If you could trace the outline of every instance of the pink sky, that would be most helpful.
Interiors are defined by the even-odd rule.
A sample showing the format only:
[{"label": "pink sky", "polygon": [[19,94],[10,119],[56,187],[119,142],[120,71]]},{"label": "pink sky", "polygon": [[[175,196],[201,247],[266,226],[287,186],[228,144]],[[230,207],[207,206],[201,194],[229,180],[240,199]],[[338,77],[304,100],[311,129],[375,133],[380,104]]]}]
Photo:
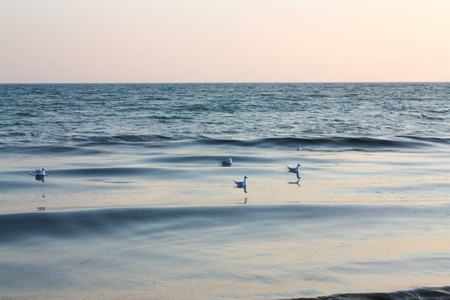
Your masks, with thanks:
[{"label": "pink sky", "polygon": [[450,0],[276,0],[231,0],[225,1],[203,0],[0,0],[0,83],[123,82],[371,82],[450,81]]}]

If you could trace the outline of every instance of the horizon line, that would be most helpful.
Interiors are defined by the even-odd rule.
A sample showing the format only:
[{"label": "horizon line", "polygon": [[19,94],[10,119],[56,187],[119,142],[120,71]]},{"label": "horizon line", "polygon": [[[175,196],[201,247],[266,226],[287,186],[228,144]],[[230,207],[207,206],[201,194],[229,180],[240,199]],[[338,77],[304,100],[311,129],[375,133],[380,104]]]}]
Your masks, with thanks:
[{"label": "horizon line", "polygon": [[246,82],[245,81],[239,82],[226,81],[222,82],[202,82],[197,82],[13,82],[9,83],[5,82],[0,82],[0,85],[28,85],[37,84],[41,85],[50,84],[48,85],[69,84],[94,84],[92,85],[99,84],[330,84],[334,83],[339,84],[376,84],[399,83],[411,83],[409,84],[418,83],[450,83],[450,81],[276,81]]}]

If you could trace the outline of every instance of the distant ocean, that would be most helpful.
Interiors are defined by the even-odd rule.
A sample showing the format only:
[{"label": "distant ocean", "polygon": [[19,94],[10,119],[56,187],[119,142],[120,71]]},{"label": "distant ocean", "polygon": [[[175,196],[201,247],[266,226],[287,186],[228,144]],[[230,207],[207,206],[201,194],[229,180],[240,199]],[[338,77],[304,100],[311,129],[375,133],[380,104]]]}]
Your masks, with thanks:
[{"label": "distant ocean", "polygon": [[[264,83],[212,84],[0,84],[0,299],[53,299],[60,298],[141,299],[206,299],[227,298],[244,299],[450,299],[450,138],[450,83]],[[245,192],[234,185],[248,175],[249,185]],[[298,178],[285,167],[301,164]],[[233,166],[223,166],[219,160],[233,156]],[[46,168],[46,177],[36,176],[35,169]]]},{"label": "distant ocean", "polygon": [[[359,83],[266,84],[60,84],[0,85],[0,104],[1,122],[0,145],[2,152],[12,153],[42,150],[49,152],[65,152],[102,151],[109,145],[145,147],[154,143],[172,141],[189,141],[197,143],[246,144],[268,146],[304,144],[311,149],[328,151],[343,150],[389,150],[427,148],[431,146],[448,146],[450,133],[449,83],[383,83],[363,84]],[[30,131],[37,131],[41,139],[32,139]]]}]

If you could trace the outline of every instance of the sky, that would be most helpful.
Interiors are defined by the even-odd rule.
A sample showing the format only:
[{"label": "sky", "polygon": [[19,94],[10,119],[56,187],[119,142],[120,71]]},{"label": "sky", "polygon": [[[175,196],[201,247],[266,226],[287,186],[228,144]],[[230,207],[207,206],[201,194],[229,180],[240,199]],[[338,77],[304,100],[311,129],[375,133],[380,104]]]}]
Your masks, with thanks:
[{"label": "sky", "polygon": [[200,82],[450,82],[450,0],[204,0],[0,0],[0,83],[129,83]]}]

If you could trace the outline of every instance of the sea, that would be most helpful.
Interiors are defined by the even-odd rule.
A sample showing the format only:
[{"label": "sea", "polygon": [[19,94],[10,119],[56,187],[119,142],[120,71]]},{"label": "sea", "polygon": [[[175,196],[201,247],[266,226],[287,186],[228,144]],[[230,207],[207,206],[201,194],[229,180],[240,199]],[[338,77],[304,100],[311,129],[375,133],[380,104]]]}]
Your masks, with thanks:
[{"label": "sea", "polygon": [[[450,299],[450,83],[167,83],[163,84],[0,84],[0,299],[410,299]],[[245,189],[237,187],[244,177],[248,177]],[[288,168],[299,165],[299,172],[290,172]],[[221,163],[232,156],[232,164]],[[37,175],[44,167],[45,176]]]}]

